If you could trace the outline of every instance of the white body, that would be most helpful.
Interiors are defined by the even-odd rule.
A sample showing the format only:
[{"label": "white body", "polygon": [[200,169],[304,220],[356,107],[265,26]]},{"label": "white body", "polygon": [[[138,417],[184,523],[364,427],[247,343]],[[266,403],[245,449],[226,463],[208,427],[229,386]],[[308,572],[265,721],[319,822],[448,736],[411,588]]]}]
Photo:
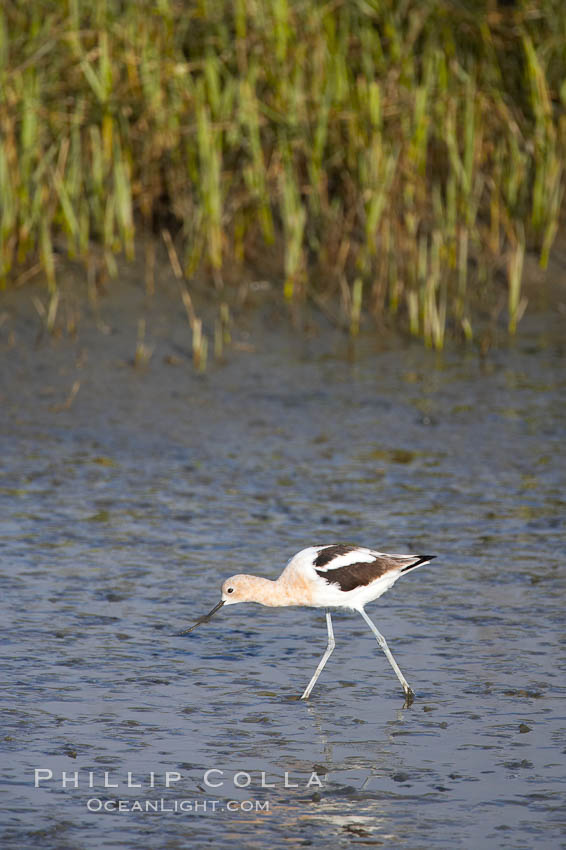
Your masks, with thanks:
[{"label": "white body", "polygon": [[350,591],[341,590],[338,585],[331,583],[333,570],[359,563],[372,563],[381,558],[406,558],[411,556],[392,556],[362,547],[336,557],[325,567],[321,567],[319,572],[325,572],[325,578],[319,575],[314,566],[315,559],[324,547],[314,546],[301,550],[290,560],[277,581],[283,586],[292,587],[305,581],[311,583],[312,592],[311,601],[305,604],[315,607],[340,607],[359,611],[368,603],[378,598],[390,588],[402,576],[401,569],[393,569],[364,586],[359,586]]}]

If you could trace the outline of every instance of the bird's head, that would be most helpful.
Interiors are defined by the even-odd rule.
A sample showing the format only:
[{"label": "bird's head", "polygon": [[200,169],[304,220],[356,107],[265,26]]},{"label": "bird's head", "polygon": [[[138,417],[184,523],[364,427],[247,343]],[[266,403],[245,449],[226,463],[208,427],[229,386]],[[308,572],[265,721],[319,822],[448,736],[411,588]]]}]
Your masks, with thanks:
[{"label": "bird's head", "polygon": [[222,603],[228,605],[248,601],[254,601],[255,598],[253,592],[255,585],[255,577],[243,574],[239,574],[231,577],[224,582],[222,586]]},{"label": "bird's head", "polygon": [[255,577],[241,574],[230,577],[222,584],[221,599],[213,609],[206,615],[200,618],[192,625],[188,628],[176,634],[179,636],[190,632],[199,625],[206,622],[223,606],[246,601],[255,601],[254,588],[259,580]]}]

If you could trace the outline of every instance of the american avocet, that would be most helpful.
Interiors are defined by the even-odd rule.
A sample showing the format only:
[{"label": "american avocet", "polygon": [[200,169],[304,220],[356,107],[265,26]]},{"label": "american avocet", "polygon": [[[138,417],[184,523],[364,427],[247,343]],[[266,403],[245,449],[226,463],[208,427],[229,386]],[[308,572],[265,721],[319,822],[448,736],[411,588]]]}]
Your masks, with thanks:
[{"label": "american avocet", "polygon": [[326,618],[328,633],[328,646],[301,698],[307,699],[335,647],[330,609],[339,607],[358,611],[369,626],[394,670],[404,690],[408,705],[414,700],[414,694],[391,653],[385,639],[365,612],[365,605],[381,596],[404,574],[432,560],[435,555],[413,555],[387,554],[350,544],[341,543],[312,546],[301,550],[289,562],[277,580],[242,574],[234,575],[223,583],[221,600],[212,610],[178,635],[186,635],[199,625],[208,621],[222,606],[243,602],[255,602],[268,606],[305,606],[326,608]]}]

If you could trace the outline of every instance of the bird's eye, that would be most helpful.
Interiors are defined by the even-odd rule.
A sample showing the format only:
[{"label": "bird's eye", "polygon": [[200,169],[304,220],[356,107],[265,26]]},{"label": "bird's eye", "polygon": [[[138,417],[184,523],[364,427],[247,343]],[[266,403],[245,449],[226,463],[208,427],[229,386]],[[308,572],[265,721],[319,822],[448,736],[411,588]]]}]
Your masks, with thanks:
[{"label": "bird's eye", "polygon": [[230,587],[232,588],[228,588],[226,592],[229,594],[233,593],[234,589],[234,588]]}]

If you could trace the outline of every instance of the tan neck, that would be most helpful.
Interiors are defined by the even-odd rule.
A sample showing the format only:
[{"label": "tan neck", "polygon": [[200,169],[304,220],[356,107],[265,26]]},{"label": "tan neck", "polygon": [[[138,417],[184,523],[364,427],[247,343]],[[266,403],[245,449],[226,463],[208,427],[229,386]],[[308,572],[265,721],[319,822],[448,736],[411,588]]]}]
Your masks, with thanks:
[{"label": "tan neck", "polygon": [[266,606],[285,606],[290,604],[288,593],[287,589],[279,582],[255,576],[248,576],[248,583],[247,593],[249,601],[257,602]]},{"label": "tan neck", "polygon": [[246,594],[248,600],[257,602],[267,606],[273,606],[306,605],[310,604],[312,596],[312,590],[306,581],[301,582],[295,581],[290,589],[287,582],[280,579],[275,581],[255,576],[248,576],[248,586]]}]

